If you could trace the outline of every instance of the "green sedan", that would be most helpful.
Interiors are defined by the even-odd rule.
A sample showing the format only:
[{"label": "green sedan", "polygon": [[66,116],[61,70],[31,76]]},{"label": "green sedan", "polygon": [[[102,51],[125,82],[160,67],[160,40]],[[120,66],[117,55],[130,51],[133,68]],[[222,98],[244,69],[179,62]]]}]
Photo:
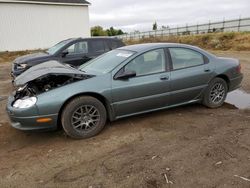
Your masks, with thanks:
[{"label": "green sedan", "polygon": [[21,130],[52,130],[61,125],[67,134],[74,138],[86,138],[91,137],[99,133],[104,127],[107,120],[112,121],[130,116],[169,108],[192,103],[201,103],[210,108],[215,108],[219,107],[223,104],[228,92],[240,87],[241,82],[243,77],[239,61],[235,59],[227,58],[217,57],[199,48],[193,46],[181,44],[159,43],[150,43],[123,47],[109,52],[85,64],[78,69],[76,69],[68,65],[64,65],[56,61],[50,61],[33,67],[26,71],[15,79],[14,84],[16,89],[8,99],[7,110],[12,126]]}]

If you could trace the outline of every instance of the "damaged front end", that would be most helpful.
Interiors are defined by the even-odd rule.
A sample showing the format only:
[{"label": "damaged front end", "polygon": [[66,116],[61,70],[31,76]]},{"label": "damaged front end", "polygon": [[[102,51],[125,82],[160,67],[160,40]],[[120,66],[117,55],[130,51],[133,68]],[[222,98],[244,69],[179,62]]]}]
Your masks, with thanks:
[{"label": "damaged front end", "polygon": [[[49,92],[57,88],[62,87],[75,82],[93,77],[93,75],[88,75],[83,72],[71,67],[67,65],[62,64],[56,61],[49,61],[30,68],[16,78],[13,83],[15,88],[16,88],[13,94],[9,96],[8,101],[6,106],[6,110],[9,116],[11,125],[16,129],[25,130],[53,130],[57,128],[58,118],[58,114],[57,110],[49,108],[48,105],[43,106],[39,101],[40,97],[45,96],[41,93],[48,93],[47,97],[50,98]],[[54,99],[52,94],[51,101],[55,100]],[[43,101],[46,103],[49,101]]]},{"label": "damaged front end", "polygon": [[64,65],[56,61],[49,61],[44,63],[33,67],[26,71],[15,79],[14,82],[14,86],[16,90],[14,94],[14,104],[15,104],[17,100],[25,99],[26,98],[30,98],[40,94],[65,85],[75,82],[93,77],[93,75],[86,75],[85,73],[78,70],[67,65]]}]

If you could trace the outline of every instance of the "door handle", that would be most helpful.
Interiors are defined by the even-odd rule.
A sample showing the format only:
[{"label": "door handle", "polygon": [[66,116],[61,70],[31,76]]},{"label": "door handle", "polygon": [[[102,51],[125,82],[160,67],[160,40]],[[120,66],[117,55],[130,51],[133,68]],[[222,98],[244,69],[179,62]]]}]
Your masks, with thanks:
[{"label": "door handle", "polygon": [[161,76],[160,79],[161,80],[165,81],[163,80],[169,80],[169,76],[167,75],[163,75],[165,76]]},{"label": "door handle", "polygon": [[204,72],[210,72],[212,70],[208,69],[204,69]]}]

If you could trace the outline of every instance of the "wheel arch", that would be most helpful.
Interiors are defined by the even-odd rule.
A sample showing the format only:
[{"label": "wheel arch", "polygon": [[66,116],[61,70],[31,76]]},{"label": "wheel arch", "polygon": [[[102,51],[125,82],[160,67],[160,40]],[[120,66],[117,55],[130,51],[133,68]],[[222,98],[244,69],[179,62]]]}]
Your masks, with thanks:
[{"label": "wheel arch", "polygon": [[[230,82],[229,77],[225,74],[219,74],[211,78],[211,81],[210,79],[206,88],[208,87],[212,80],[216,78],[220,78],[226,81],[226,83],[229,90],[230,86]],[[203,98],[205,94],[206,90],[207,89],[203,90],[201,94],[200,93],[201,98]]]},{"label": "wheel arch", "polygon": [[220,78],[226,81],[228,89],[230,88],[230,81],[229,77],[225,74],[220,74],[215,77]]},{"label": "wheel arch", "polygon": [[61,106],[58,114],[58,118],[57,122],[60,127],[61,127],[61,118],[62,112],[66,105],[72,100],[77,97],[84,96],[90,96],[95,98],[101,102],[104,106],[107,112],[107,116],[108,120],[112,121],[113,119],[111,106],[110,108],[110,102],[102,95],[97,93],[91,92],[85,92],[83,93],[79,93],[70,97],[65,101],[64,102],[62,106]]}]

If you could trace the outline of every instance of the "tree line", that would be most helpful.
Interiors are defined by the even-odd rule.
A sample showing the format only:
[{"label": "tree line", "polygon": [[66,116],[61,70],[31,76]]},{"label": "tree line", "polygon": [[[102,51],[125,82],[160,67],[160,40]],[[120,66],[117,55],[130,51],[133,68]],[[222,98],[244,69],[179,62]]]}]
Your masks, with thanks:
[{"label": "tree line", "polygon": [[116,29],[113,27],[108,28],[110,29],[103,29],[103,27],[99,26],[95,26],[91,28],[91,35],[94,36],[112,36],[121,35],[125,33],[120,29]]},{"label": "tree line", "polygon": [[[120,29],[116,29],[113,27],[108,28],[110,29],[105,29],[101,26],[95,26],[91,28],[91,36],[115,36],[119,35],[126,34],[125,32]],[[152,28],[153,30],[157,30],[158,29],[158,25],[156,21],[153,24]],[[169,27],[170,26],[165,27],[167,26],[162,26],[162,29],[168,29]]]}]

